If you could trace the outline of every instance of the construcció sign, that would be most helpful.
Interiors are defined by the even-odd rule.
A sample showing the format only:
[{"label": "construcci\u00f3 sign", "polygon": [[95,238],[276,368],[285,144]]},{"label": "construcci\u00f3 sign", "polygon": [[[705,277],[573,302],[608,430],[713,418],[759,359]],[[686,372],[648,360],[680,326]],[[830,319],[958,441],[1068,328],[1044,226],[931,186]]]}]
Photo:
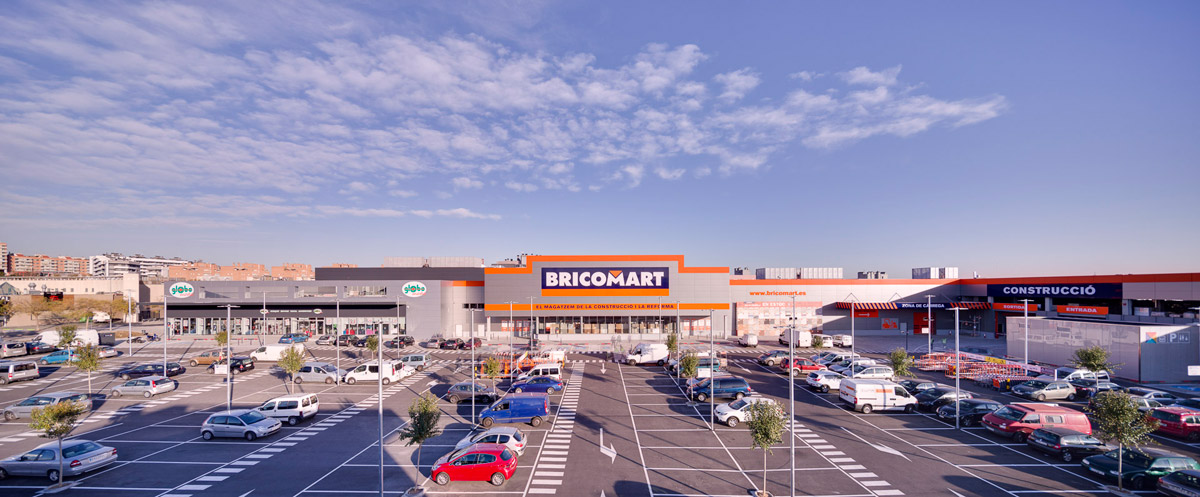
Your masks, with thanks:
[{"label": "construcci\u00f3 sign", "polygon": [[1122,285],[1110,283],[1080,284],[1066,284],[1047,283],[1043,284],[987,284],[987,296],[999,297],[1063,297],[1093,299],[1120,299],[1122,294]]},{"label": "construcci\u00f3 sign", "polygon": [[543,296],[668,296],[670,286],[669,267],[599,267],[577,268],[541,268],[541,287]]}]

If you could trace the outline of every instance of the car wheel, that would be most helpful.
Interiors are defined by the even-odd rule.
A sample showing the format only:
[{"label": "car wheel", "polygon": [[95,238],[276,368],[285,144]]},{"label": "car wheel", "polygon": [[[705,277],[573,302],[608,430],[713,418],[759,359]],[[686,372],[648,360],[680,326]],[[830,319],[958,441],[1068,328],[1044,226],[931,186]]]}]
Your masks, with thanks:
[{"label": "car wheel", "polygon": [[386,386],[390,384],[390,379],[388,378],[384,378],[381,380],[382,384]]},{"label": "car wheel", "polygon": [[706,394],[700,393],[702,394],[697,394],[696,399],[697,397],[697,401],[701,402],[705,402],[708,398]]},{"label": "car wheel", "polygon": [[450,478],[448,474],[443,472],[444,473],[438,473],[435,477],[435,481],[440,485],[446,485],[450,482]]},{"label": "car wheel", "polygon": [[191,360],[189,364],[191,367],[195,367],[198,366],[198,362],[194,360]]},{"label": "car wheel", "polygon": [[915,407],[913,404],[905,405],[904,412],[910,414],[914,412],[915,412]]},{"label": "car wheel", "polygon": [[356,379],[352,377],[346,379],[346,383],[352,385],[356,383]]},{"label": "car wheel", "polygon": [[39,361],[42,366],[47,365],[50,363],[44,359]]},{"label": "car wheel", "polygon": [[113,390],[110,394],[110,397],[117,398],[121,396],[121,391],[117,390]]},{"label": "car wheel", "polygon": [[1144,490],[1146,487],[1146,479],[1142,476],[1136,476],[1131,481],[1130,488],[1134,490]]},{"label": "car wheel", "polygon": [[299,419],[295,416],[291,416],[287,418],[287,422],[289,426],[294,426],[299,423]]},{"label": "car wheel", "polygon": [[516,393],[522,393],[523,391],[523,389],[519,387],[513,390],[515,394]]},{"label": "car wheel", "polygon": [[736,392],[734,396],[734,399],[737,400],[741,400],[744,396],[745,395],[741,392]]},{"label": "car wheel", "polygon": [[17,419],[17,417],[14,413],[10,412],[5,412],[4,415],[4,419],[7,421],[12,421]]},{"label": "car wheel", "polygon": [[202,434],[202,438],[205,440],[211,440],[213,437],[213,433],[209,431],[203,431]]},{"label": "car wheel", "polygon": [[7,471],[6,471],[2,468],[0,468],[0,480],[6,479],[8,475]]},{"label": "car wheel", "polygon": [[131,379],[130,375],[126,374],[122,374],[121,377],[123,380],[127,380]]},{"label": "car wheel", "polygon": [[536,416],[531,419],[530,424],[535,427],[539,427],[542,422],[542,418]]},{"label": "car wheel", "polygon": [[236,368],[232,370],[232,375],[238,375],[241,371],[241,369],[240,368]]},{"label": "car wheel", "polygon": [[505,482],[505,478],[503,474],[497,472],[492,475],[490,479],[491,483],[496,486],[502,486]]},{"label": "car wheel", "polygon": [[480,423],[483,427],[487,428],[492,426],[494,422],[494,421],[491,417],[486,417],[482,419]]},{"label": "car wheel", "polygon": [[637,363],[633,360],[631,358],[628,362],[628,365],[633,366],[637,365],[635,364]]},{"label": "car wheel", "polygon": [[1186,440],[1193,443],[1200,441],[1200,432],[1191,432],[1186,435]]},{"label": "car wheel", "polygon": [[1036,396],[1036,400],[1040,402],[1044,401],[1046,400],[1046,396],[1044,394],[1040,394]]},{"label": "car wheel", "polygon": [[1068,450],[1064,450],[1062,453],[1061,457],[1064,462],[1069,462],[1073,461],[1074,457],[1073,453]]},{"label": "car wheel", "polygon": [[59,471],[55,469],[54,469],[47,471],[47,476],[50,481],[54,482],[58,482],[59,480]]},{"label": "car wheel", "polygon": [[1013,434],[1013,440],[1018,443],[1025,443],[1026,439],[1027,439],[1027,435],[1023,432],[1019,431]]},{"label": "car wheel", "polygon": [[142,395],[146,398],[150,398],[152,395],[153,394],[149,391],[145,391]]},{"label": "car wheel", "polygon": [[1071,401],[1075,401],[1076,399],[1076,395],[1073,393],[1072,393],[1067,396],[1066,400]]},{"label": "car wheel", "polygon": [[459,397],[455,395],[451,395],[448,399],[448,401],[454,404],[456,404],[460,401]]},{"label": "car wheel", "polygon": [[330,384],[334,383],[334,382],[333,378],[326,377],[324,383],[326,384]]},{"label": "car wheel", "polygon": [[244,436],[247,441],[253,441],[257,438],[255,433],[253,432],[247,431]]},{"label": "car wheel", "polygon": [[969,427],[974,426],[975,422],[972,418],[968,417],[967,418],[963,418],[961,421],[961,425],[965,427]]},{"label": "car wheel", "polygon": [[830,387],[826,385],[822,385],[819,390],[823,393],[828,393],[830,389]]},{"label": "car wheel", "polygon": [[732,428],[737,426],[738,424],[738,420],[736,417],[730,416],[726,421],[727,426],[731,427]]},{"label": "car wheel", "polygon": [[665,365],[665,361],[660,359],[660,360],[657,361],[657,365],[661,367]]},{"label": "car wheel", "polygon": [[873,406],[869,404],[864,404],[861,409],[861,412],[865,414],[870,414],[873,410]]},{"label": "car wheel", "polygon": [[767,360],[766,363],[767,366],[772,367],[776,366],[778,363],[777,361],[773,360]]},{"label": "car wheel", "polygon": [[295,377],[294,379],[294,383],[299,384],[303,383],[303,381],[301,377]]}]

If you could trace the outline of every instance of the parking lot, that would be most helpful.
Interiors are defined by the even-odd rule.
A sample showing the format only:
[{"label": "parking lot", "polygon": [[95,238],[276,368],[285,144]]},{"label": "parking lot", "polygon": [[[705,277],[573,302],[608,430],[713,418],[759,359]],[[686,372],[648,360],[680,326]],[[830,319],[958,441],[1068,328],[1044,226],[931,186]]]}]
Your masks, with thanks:
[{"label": "parking lot", "polygon": [[[414,485],[423,485],[430,495],[542,495],[741,496],[764,485],[764,452],[753,448],[745,424],[733,428],[710,422],[710,403],[689,403],[680,384],[657,365],[635,366],[606,362],[600,354],[568,354],[565,391],[551,395],[551,416],[541,426],[517,425],[529,438],[514,477],[498,488],[486,482],[454,482],[442,487],[429,480],[430,465],[473,430],[471,404],[440,402],[442,434],[426,442],[420,451],[397,438],[412,400],[425,391],[443,396],[451,384],[470,378],[470,351],[431,351],[434,366],[385,388],[381,399],[374,383],[339,385],[304,383],[296,389],[318,394],[322,406],[317,417],[253,442],[240,439],[201,440],[198,427],[209,414],[225,409],[225,378],[195,366],[179,377],[180,389],[152,398],[107,398],[102,394],[120,382],[111,372],[128,364],[162,361],[162,345],[146,344],[135,353],[105,360],[105,371],[94,376],[95,409],[71,435],[117,448],[120,460],[110,467],[70,479],[77,484],[65,494],[135,496],[231,495],[325,495],[378,492],[378,408],[383,406],[385,489],[395,495]],[[790,485],[789,448],[796,441],[796,495],[880,496],[893,495],[1071,495],[1095,493],[1106,483],[1085,472],[1080,465],[1046,457],[975,427],[958,430],[928,413],[856,413],[843,407],[835,391],[824,395],[805,388],[801,378],[795,391],[797,417],[787,438],[766,457],[766,489],[785,496]],[[775,369],[755,363],[754,356],[777,345],[744,350],[725,343],[732,374],[746,378],[756,394],[787,404],[787,379]],[[287,392],[284,374],[266,361],[235,377],[233,407],[252,407]],[[9,405],[38,392],[87,391],[86,376],[71,367],[44,367],[41,379],[0,387],[0,404]],[[6,457],[23,453],[47,441],[37,437],[24,419],[0,423],[0,454]],[[0,483],[5,495],[36,495],[47,486],[46,478],[12,477]],[[177,361],[212,348],[211,342],[169,343],[169,359]],[[963,381],[964,389],[1007,403],[1018,398]],[[1197,458],[1200,447],[1159,436],[1163,446]],[[342,349],[343,368],[369,359],[364,349]],[[307,354],[318,360],[334,361],[334,347],[309,345]],[[922,377],[953,383],[940,373],[920,373]],[[1059,402],[1079,409],[1083,404]],[[405,351],[387,350],[393,357]]]}]

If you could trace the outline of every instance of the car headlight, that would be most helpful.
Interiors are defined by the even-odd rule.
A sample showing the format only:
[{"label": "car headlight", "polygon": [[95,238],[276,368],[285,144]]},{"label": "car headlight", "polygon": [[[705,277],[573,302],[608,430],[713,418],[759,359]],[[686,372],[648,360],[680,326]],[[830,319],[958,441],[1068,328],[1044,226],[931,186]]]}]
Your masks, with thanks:
[{"label": "car headlight", "polygon": [[1115,470],[1109,470],[1109,474],[1112,476],[1117,476],[1118,474],[1119,473]]}]

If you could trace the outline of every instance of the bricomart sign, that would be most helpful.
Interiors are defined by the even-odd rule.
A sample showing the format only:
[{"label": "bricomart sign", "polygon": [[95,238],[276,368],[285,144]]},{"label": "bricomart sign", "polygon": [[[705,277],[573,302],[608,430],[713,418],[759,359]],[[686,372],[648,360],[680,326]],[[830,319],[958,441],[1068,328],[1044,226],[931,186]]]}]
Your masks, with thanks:
[{"label": "bricomart sign", "polygon": [[1018,296],[1045,297],[1066,297],[1100,299],[1120,299],[1122,294],[1122,285],[1109,283],[1085,284],[1060,284],[1049,283],[1045,284],[987,284],[987,296],[1001,296],[1005,297]]},{"label": "bricomart sign", "polygon": [[541,268],[541,287],[543,296],[669,296],[669,267],[603,267],[577,268]]}]

